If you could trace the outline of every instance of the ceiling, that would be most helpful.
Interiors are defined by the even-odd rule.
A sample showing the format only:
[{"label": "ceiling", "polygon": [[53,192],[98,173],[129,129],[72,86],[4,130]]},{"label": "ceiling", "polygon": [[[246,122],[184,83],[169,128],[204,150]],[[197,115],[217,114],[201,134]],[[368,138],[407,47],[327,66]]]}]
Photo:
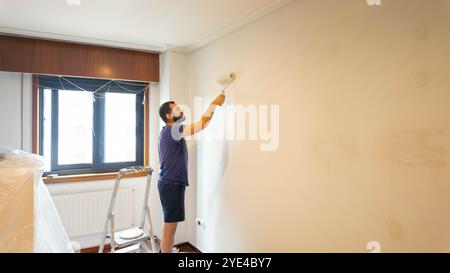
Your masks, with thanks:
[{"label": "ceiling", "polygon": [[163,51],[170,47],[181,51],[190,52],[247,24],[291,2],[291,0],[81,0],[81,5],[68,5],[67,0],[0,0],[0,32],[54,39],[59,39],[156,51]]}]

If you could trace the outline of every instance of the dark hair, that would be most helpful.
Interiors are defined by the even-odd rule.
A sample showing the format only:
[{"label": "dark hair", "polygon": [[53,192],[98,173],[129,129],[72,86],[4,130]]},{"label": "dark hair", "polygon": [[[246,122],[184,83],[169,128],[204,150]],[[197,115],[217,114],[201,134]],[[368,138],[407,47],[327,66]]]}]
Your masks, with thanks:
[{"label": "dark hair", "polygon": [[171,108],[171,104],[175,104],[175,102],[173,101],[169,101],[162,104],[159,110],[159,114],[162,120],[167,123],[168,121],[166,115],[171,113],[172,109]]}]

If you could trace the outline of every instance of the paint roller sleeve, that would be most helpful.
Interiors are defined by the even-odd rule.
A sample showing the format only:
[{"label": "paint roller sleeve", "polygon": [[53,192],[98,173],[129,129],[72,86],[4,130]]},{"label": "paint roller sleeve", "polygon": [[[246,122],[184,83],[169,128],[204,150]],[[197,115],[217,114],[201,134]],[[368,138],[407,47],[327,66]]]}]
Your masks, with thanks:
[{"label": "paint roller sleeve", "polygon": [[217,79],[217,82],[222,85],[227,85],[234,81],[235,79],[236,78],[234,73],[228,73],[222,76]]}]

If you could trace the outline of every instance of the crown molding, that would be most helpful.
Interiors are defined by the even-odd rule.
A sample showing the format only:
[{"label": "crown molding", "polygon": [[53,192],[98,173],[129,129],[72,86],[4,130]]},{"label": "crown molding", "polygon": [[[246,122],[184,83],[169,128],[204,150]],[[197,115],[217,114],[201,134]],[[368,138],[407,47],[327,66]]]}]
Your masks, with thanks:
[{"label": "crown molding", "polygon": [[223,38],[244,27],[266,16],[279,9],[280,9],[297,0],[275,0],[253,11],[237,20],[234,21],[230,24],[223,27],[214,33],[206,37],[198,42],[193,44],[186,47],[178,47],[177,50],[189,53],[193,52],[205,46]]}]

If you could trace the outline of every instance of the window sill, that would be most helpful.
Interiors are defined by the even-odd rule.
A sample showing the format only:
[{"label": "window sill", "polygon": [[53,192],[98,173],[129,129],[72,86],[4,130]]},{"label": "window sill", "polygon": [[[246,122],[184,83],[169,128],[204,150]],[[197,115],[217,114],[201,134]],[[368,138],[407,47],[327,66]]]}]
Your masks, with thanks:
[{"label": "window sill", "polygon": [[[90,174],[74,175],[70,175],[60,176],[52,178],[43,177],[44,184],[70,183],[68,182],[85,182],[89,181],[106,180],[116,179],[118,172],[113,172],[111,173],[96,173]],[[143,177],[147,176],[147,174],[145,173],[139,173],[135,174],[131,174],[124,177],[124,178]]]}]

